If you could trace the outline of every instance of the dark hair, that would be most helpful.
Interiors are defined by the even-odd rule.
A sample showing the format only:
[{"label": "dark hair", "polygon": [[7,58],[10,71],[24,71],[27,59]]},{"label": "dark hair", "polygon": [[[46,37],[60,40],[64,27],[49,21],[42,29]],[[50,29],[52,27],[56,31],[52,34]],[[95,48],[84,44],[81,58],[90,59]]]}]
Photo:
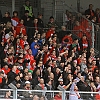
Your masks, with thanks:
[{"label": "dark hair", "polygon": [[29,13],[29,11],[27,10],[25,10],[25,13]]},{"label": "dark hair", "polygon": [[54,20],[54,17],[52,16],[48,19],[52,19],[53,18]]},{"label": "dark hair", "polygon": [[91,5],[94,6],[92,5],[94,4],[89,4],[89,8]]},{"label": "dark hair", "polygon": [[10,15],[10,12],[6,11],[5,14],[8,13],[6,14]]},{"label": "dark hair", "polygon": [[13,15],[16,13],[18,17],[18,12],[17,11],[13,11]]},{"label": "dark hair", "polygon": [[50,80],[50,79],[49,77],[46,81],[47,84]]},{"label": "dark hair", "polygon": [[29,1],[31,0],[25,0],[25,2]]}]

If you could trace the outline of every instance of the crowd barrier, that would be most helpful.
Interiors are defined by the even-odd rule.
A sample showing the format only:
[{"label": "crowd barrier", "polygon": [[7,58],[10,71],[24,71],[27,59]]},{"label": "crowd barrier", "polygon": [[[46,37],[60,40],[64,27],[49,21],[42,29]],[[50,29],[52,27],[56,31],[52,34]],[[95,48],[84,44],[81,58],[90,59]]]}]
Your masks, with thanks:
[{"label": "crowd barrier", "polygon": [[[56,95],[60,93],[62,98],[62,100],[69,100],[70,91],[63,91],[65,90],[61,91],[49,90],[43,90],[45,91],[41,90],[29,90],[15,89],[0,89],[0,100],[2,99],[6,99],[5,96],[8,91],[10,91],[11,92],[10,99],[27,100],[33,100],[33,98],[36,94],[37,95],[40,97],[40,95],[46,98],[44,99],[46,100],[50,100],[50,98],[54,98]],[[79,93],[81,97],[81,99],[79,100],[98,100],[96,98],[99,94],[100,96],[100,93],[98,92],[79,92]],[[27,93],[32,93],[33,97],[27,97]]]}]

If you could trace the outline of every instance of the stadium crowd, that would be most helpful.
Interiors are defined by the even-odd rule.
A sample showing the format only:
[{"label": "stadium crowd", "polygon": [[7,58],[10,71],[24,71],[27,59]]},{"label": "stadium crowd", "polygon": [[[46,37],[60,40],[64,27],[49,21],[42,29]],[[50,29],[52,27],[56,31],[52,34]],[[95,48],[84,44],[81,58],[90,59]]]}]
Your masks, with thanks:
[{"label": "stadium crowd", "polygon": [[[16,11],[13,12],[13,16],[11,17],[9,11],[5,12],[5,13],[4,17],[0,16],[0,71],[0,88],[3,89],[10,89],[9,84],[11,83],[17,87],[17,89],[34,90],[62,90],[71,91],[69,90],[73,88],[74,85],[74,91],[89,91],[93,92],[100,91],[100,60],[99,56],[95,54],[95,52],[94,48],[91,48],[91,35],[90,33],[92,29],[90,22],[85,19],[83,20],[84,19],[79,20],[80,15],[79,17],[78,15],[77,18],[68,11],[66,11],[66,25],[61,27],[61,31],[57,31],[58,27],[53,16],[51,16],[47,25],[45,26],[42,19],[43,14],[38,14],[38,18],[33,13],[32,7],[29,3],[29,0],[26,0],[21,12],[23,12],[21,18],[18,17],[18,12]],[[89,9],[85,11],[85,16],[94,23],[100,23],[100,10],[98,7],[95,12],[92,8],[94,6],[90,3],[89,8]],[[19,91],[18,96],[22,95],[27,98],[30,98],[34,100],[38,100],[40,97],[40,100],[45,100],[45,98],[41,93],[29,92],[25,91],[21,93]],[[82,99],[89,100],[89,98],[91,98],[91,100],[97,99],[95,100],[100,100],[100,95],[98,94],[94,96],[95,95],[86,95],[83,94],[80,96],[77,95],[77,99],[73,98],[76,100],[81,97]],[[55,99],[51,98],[53,97],[52,93],[46,93],[46,96],[47,100],[63,100],[60,98],[62,98],[61,93],[56,94],[54,98]],[[7,92],[6,96],[4,97],[9,98],[9,97],[11,93]],[[74,34],[78,36],[78,38],[73,38],[72,35]],[[73,100],[70,96],[69,100]],[[74,31],[67,31],[69,30],[76,30]]]}]

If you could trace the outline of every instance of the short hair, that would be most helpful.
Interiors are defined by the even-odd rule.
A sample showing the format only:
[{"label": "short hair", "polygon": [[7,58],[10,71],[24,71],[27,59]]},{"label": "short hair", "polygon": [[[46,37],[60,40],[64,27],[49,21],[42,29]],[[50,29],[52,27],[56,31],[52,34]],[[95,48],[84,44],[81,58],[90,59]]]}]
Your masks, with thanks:
[{"label": "short hair", "polygon": [[92,5],[94,4],[89,4],[89,8],[91,5],[94,6]]},{"label": "short hair", "polygon": [[29,11],[27,10],[25,10],[25,13],[29,13]]},{"label": "short hair", "polygon": [[52,16],[50,16],[50,19],[54,19],[54,17]]},{"label": "short hair", "polygon": [[29,1],[31,0],[25,0],[25,2]]},{"label": "short hair", "polygon": [[15,12],[18,16],[18,11],[14,11],[13,14],[13,16]]}]

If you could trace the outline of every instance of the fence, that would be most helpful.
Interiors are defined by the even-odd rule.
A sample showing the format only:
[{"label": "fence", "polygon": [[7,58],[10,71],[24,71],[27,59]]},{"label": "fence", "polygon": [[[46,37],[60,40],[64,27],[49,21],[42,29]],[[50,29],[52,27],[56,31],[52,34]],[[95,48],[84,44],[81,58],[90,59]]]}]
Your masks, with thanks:
[{"label": "fence", "polygon": [[[51,90],[53,91],[47,90],[49,91],[45,90],[47,91],[37,90],[23,90],[17,89],[19,90],[15,89],[16,90],[10,89],[0,89],[0,99],[6,99],[6,96],[7,92],[11,92],[10,96],[9,94],[10,98],[14,99],[29,100],[34,100],[31,98],[35,98],[36,94],[39,98],[43,98],[41,97],[46,98],[42,100],[50,100],[51,98],[55,98],[57,94],[58,96],[58,94],[61,95],[61,100],[69,100],[70,91],[55,91]],[[79,92],[80,96],[81,96],[81,100],[97,100],[96,98],[99,94],[100,96],[100,93],[98,92]]]},{"label": "fence", "polygon": [[[84,17],[86,16],[84,16],[80,13],[78,12],[74,9],[69,6],[65,1],[66,0],[53,0],[49,1],[43,0],[41,3],[40,0],[34,0],[34,2],[31,0],[30,0],[31,2],[31,4],[34,8],[34,15],[38,16],[37,15],[38,11],[39,12],[43,13],[43,19],[46,26],[47,22],[48,24],[49,18],[51,15],[54,16],[56,22],[59,27],[63,26],[61,25],[66,25],[68,30],[73,30],[73,27],[75,24],[75,20],[78,20],[80,22],[84,22],[80,24],[82,24],[82,27],[84,23],[85,27],[87,24],[87,22],[91,24],[93,24],[92,26],[92,30],[91,32],[93,33],[92,36],[92,47],[97,48],[95,49],[100,50],[99,42],[100,42],[99,36],[100,37],[98,33],[100,32],[98,31],[96,31],[94,35],[94,33],[95,29],[94,31],[93,25],[95,25]],[[7,10],[11,12],[11,10],[12,10],[10,5],[12,4],[11,1],[3,0],[1,0],[0,8],[2,12],[3,16],[4,15],[3,13]],[[24,0],[18,0],[16,1],[15,2],[15,7],[18,11],[19,13],[20,11],[19,7],[20,9],[24,3]],[[74,21],[74,22],[70,22],[70,21]],[[87,29],[88,31],[89,26]],[[66,12],[67,9],[67,14]],[[5,3],[6,2],[8,3]],[[23,3],[20,3],[21,2]]]}]

